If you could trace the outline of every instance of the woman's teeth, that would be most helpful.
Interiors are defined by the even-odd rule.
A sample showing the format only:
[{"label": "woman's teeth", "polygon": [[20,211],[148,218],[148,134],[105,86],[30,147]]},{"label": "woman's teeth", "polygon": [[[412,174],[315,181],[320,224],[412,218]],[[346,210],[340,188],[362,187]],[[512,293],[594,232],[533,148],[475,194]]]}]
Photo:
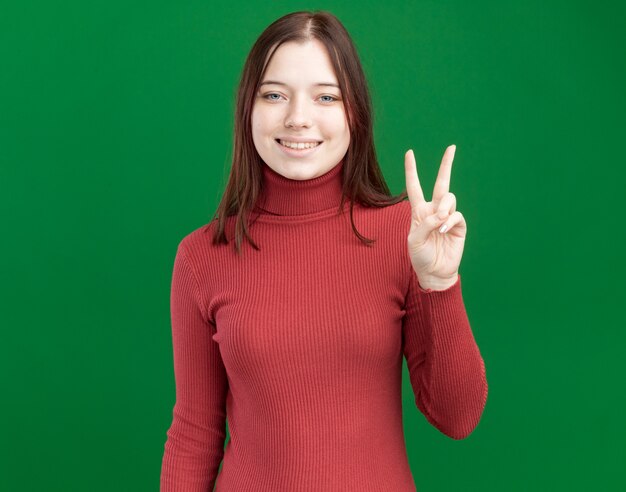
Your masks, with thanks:
[{"label": "woman's teeth", "polygon": [[304,149],[313,148],[319,145],[320,143],[321,142],[309,143],[300,143],[290,142],[282,140],[279,140],[280,144],[287,147],[294,149]]}]

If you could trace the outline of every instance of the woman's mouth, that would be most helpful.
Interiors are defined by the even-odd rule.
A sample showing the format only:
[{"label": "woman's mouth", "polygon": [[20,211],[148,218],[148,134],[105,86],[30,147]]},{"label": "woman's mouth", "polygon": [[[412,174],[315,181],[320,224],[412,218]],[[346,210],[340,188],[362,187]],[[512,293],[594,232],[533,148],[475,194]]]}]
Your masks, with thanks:
[{"label": "woman's mouth", "polygon": [[289,155],[296,156],[307,156],[313,153],[316,149],[320,147],[323,142],[303,143],[290,142],[284,140],[276,139],[275,141],[282,151]]}]

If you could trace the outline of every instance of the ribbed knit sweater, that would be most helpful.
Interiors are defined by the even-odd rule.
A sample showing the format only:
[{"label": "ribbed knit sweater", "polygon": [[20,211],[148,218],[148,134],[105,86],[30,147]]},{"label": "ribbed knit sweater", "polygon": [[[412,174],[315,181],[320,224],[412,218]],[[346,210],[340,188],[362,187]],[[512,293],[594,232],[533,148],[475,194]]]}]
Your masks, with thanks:
[{"label": "ribbed knit sweater", "polygon": [[[417,491],[408,461],[403,430],[401,392],[402,364],[405,356],[417,408],[437,430],[454,439],[465,439],[479,423],[488,396],[484,363],[470,327],[461,292],[461,279],[445,290],[422,289],[408,257],[407,240],[411,217],[409,201],[378,209],[354,204],[354,224],[362,235],[376,240],[372,247],[362,243],[351,229],[348,200],[342,214],[337,214],[341,195],[343,161],[326,173],[310,180],[290,180],[263,164],[263,186],[249,232],[261,250],[257,251],[244,239],[242,257],[236,254],[233,243],[212,246],[215,220],[191,232],[180,241],[175,257],[171,288],[171,319],[176,398],[162,461],[160,483],[162,492],[239,492],[406,492]],[[234,217],[227,218],[227,237],[234,238]],[[227,418],[230,437],[224,449]]]}]

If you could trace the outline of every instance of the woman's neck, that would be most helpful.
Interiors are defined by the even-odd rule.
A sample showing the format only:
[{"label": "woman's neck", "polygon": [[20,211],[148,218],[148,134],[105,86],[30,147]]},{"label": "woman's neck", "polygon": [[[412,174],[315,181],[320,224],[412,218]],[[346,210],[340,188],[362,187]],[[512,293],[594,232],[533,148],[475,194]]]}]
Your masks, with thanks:
[{"label": "woman's neck", "polygon": [[295,180],[284,177],[269,167],[266,163],[262,162],[263,181],[256,207],[261,214],[267,214],[285,216],[294,216],[314,213],[338,207],[341,199],[343,180],[343,160],[324,174],[314,178],[305,180]]}]

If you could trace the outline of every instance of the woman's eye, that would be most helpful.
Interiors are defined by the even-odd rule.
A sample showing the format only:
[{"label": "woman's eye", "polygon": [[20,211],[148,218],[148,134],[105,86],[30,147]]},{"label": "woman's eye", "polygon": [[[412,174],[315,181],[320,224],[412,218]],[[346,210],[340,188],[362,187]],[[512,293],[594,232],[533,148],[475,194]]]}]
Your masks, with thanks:
[{"label": "woman's eye", "polygon": [[273,99],[269,97],[272,96],[279,96],[279,94],[275,93],[268,93],[263,96],[264,98],[269,100],[271,101],[275,101],[278,99]]},{"label": "woman's eye", "polygon": [[338,99],[333,96],[327,95],[325,95],[320,97],[324,98],[322,97],[327,97],[332,99],[332,101],[326,101],[328,102],[332,102],[337,100]]}]

